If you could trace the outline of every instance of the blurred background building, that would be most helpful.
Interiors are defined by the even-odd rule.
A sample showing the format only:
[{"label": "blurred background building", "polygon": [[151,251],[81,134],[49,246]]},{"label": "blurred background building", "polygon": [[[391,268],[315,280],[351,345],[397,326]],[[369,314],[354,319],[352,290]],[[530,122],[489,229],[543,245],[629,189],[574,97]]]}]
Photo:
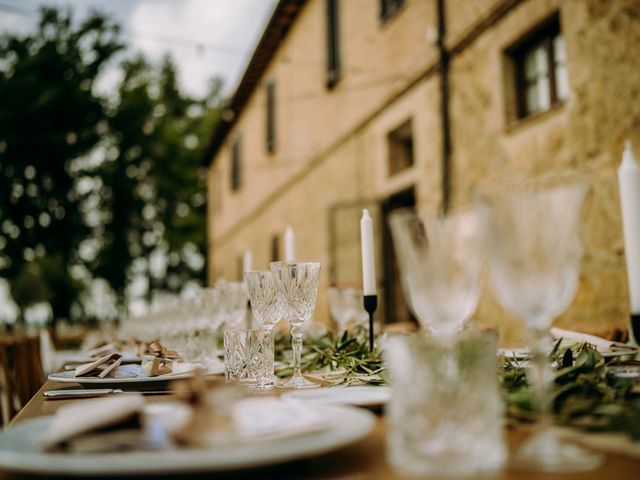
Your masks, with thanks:
[{"label": "blurred background building", "polygon": [[[288,224],[295,230],[297,258],[322,261],[321,293],[329,284],[356,285],[360,283],[359,220],[362,208],[369,208],[375,218],[378,280],[384,321],[408,320],[386,218],[393,209],[416,205],[432,213],[470,204],[475,186],[492,177],[520,173],[533,175],[572,172],[587,175],[593,186],[585,217],[585,255],[579,291],[571,308],[557,324],[591,331],[603,325],[627,326],[628,302],[616,173],[625,138],[640,146],[640,50],[640,3],[635,0],[307,0],[284,0],[279,3],[212,137],[208,160],[208,278],[241,278],[243,252],[252,251],[254,268],[268,268],[268,262],[283,258],[283,234]],[[519,335],[518,323],[500,311],[486,288],[476,318],[482,324],[499,328],[505,343],[514,343]],[[329,318],[325,295],[320,295],[316,318]]]}]

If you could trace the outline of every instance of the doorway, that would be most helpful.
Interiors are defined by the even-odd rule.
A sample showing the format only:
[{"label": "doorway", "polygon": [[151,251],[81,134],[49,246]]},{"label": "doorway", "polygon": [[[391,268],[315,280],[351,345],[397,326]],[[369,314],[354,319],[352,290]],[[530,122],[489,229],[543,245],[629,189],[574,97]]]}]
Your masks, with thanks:
[{"label": "doorway", "polygon": [[383,272],[384,312],[385,323],[402,322],[416,322],[415,318],[410,311],[404,297],[398,262],[395,252],[388,220],[391,212],[398,209],[415,207],[416,203],[415,188],[411,187],[390,196],[381,203],[382,225]]}]

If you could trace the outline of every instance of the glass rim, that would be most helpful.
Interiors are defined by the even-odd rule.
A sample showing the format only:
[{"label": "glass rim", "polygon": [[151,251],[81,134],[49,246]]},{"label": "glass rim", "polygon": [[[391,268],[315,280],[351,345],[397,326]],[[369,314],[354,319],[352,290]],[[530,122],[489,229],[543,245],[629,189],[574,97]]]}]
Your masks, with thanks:
[{"label": "glass rim", "polygon": [[274,265],[291,265],[298,264],[317,265],[321,265],[321,261],[293,260],[282,260],[280,261],[276,261],[270,262],[269,266]]},{"label": "glass rim", "polygon": [[227,329],[223,330],[223,335],[228,333],[232,334],[245,333],[245,334],[250,333],[270,333],[269,330],[263,329]]},{"label": "glass rim", "polygon": [[472,197],[477,201],[487,200],[498,196],[511,195],[516,196],[533,194],[545,191],[555,191],[566,188],[583,188],[585,192],[589,191],[593,182],[593,174],[584,172],[561,171],[554,173],[547,173],[536,175],[528,175],[525,173],[517,173],[495,176],[481,180],[471,187]]}]

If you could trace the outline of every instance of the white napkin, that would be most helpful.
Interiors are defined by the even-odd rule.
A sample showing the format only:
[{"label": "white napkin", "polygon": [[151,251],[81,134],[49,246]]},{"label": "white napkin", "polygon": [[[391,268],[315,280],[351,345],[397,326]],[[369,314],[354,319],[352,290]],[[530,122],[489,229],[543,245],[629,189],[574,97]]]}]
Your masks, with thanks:
[{"label": "white napkin", "polygon": [[79,401],[63,406],[58,410],[49,428],[44,435],[40,446],[45,450],[50,449],[85,434],[123,422],[142,411],[145,401],[142,395],[134,394],[128,394],[119,396]]},{"label": "white napkin", "polygon": [[306,404],[302,402],[277,398],[266,398],[251,398],[237,402],[232,408],[231,415],[235,431],[244,440],[252,439],[279,438],[317,431],[326,428],[326,421],[313,405]]},{"label": "white napkin", "polygon": [[75,370],[75,377],[97,376],[101,378],[104,378],[114,372],[120,365],[122,361],[122,355],[114,352],[106,355],[92,362],[78,366]]},{"label": "white napkin", "polygon": [[602,338],[594,335],[551,327],[551,335],[556,339],[562,338],[579,342],[586,342],[596,347],[597,350],[601,352],[628,351],[638,350],[635,346]]}]

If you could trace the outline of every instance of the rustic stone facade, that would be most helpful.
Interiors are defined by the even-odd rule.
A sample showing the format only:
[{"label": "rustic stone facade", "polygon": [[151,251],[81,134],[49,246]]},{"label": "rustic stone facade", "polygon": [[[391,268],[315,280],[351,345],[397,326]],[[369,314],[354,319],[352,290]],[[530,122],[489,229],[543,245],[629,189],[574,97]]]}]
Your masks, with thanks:
[{"label": "rustic stone facade", "polygon": [[[384,291],[383,239],[379,206],[396,193],[413,187],[418,205],[435,212],[441,207],[443,166],[439,52],[433,39],[437,36],[436,0],[405,0],[402,8],[384,23],[379,18],[377,0],[339,0],[339,34],[342,74],[334,89],[325,88],[325,0],[310,0],[304,5],[241,111],[236,112],[229,132],[213,156],[209,176],[209,278],[239,278],[241,254],[248,249],[254,253],[254,268],[267,268],[271,257],[273,235],[281,235],[288,224],[295,229],[298,258],[321,260],[324,266],[316,318],[329,319],[325,291],[330,282],[357,283],[360,277],[358,220],[361,206],[368,206],[376,215],[379,281]],[[473,187],[488,177],[508,172],[540,173],[582,172],[590,178],[593,188],[585,213],[585,255],[579,291],[571,307],[557,322],[559,326],[595,330],[603,325],[627,326],[628,302],[616,174],[624,140],[631,139],[640,157],[640,8],[638,0],[446,0],[445,46],[450,55],[449,91],[451,150],[451,205],[469,204]],[[566,45],[570,94],[566,102],[521,120],[512,119],[513,85],[505,51],[539,24],[557,13]],[[521,331],[519,323],[498,308],[487,286],[474,321],[499,328],[503,344],[517,344]],[[388,133],[410,119],[414,164],[398,174],[388,175]],[[276,85],[276,150],[269,154],[265,144],[265,84],[270,81]],[[230,190],[230,147],[238,138],[241,142],[242,186],[236,191]]]}]

